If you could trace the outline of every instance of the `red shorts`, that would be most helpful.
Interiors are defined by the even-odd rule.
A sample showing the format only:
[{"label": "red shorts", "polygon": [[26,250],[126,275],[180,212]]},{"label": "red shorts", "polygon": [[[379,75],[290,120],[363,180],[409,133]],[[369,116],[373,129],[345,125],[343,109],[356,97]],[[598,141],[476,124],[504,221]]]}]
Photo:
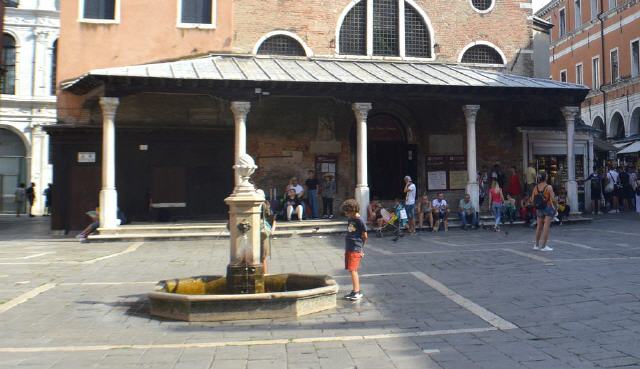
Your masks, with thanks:
[{"label": "red shorts", "polygon": [[362,256],[361,252],[350,251],[346,251],[345,254],[345,269],[349,271],[358,271],[358,270]]}]

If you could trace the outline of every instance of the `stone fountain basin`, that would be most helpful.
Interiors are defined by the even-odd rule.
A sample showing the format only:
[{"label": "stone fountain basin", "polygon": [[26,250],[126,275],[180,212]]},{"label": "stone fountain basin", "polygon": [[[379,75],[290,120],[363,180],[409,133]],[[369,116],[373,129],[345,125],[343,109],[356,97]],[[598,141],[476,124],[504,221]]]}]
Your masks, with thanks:
[{"label": "stone fountain basin", "polygon": [[217,321],[296,317],[318,312],[336,307],[336,297],[339,287],[332,277],[324,275],[280,274],[265,276],[265,293],[251,294],[229,294],[226,290],[226,278],[222,276],[205,276],[159,281],[155,291],[148,294],[151,315],[177,320],[190,321]]}]

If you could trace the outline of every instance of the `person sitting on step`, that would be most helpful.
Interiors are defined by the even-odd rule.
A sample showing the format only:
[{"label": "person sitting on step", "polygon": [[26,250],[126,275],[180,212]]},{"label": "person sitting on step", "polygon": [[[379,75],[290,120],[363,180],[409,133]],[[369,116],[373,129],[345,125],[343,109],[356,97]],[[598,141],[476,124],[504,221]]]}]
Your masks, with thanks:
[{"label": "person sitting on step", "polygon": [[448,231],[448,221],[449,209],[448,204],[444,197],[444,193],[440,191],[437,195],[437,198],[432,201],[433,216],[435,221],[435,224],[433,228],[433,232],[437,232],[439,229],[441,223],[444,223],[444,228],[445,232]]},{"label": "person sitting on step", "polygon": [[294,212],[297,216],[299,221],[303,221],[303,214],[304,210],[302,205],[302,201],[296,194],[296,190],[292,188],[287,191],[287,195],[284,201],[284,207],[286,214],[286,219],[290,222]]}]

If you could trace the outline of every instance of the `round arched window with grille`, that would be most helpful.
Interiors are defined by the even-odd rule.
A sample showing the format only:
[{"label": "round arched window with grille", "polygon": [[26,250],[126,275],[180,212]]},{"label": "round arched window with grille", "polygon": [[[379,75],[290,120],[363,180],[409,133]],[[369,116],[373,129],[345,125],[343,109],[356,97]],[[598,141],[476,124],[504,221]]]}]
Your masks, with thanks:
[{"label": "round arched window with grille", "polygon": [[466,50],[463,55],[461,61],[462,63],[475,64],[494,64],[504,65],[504,61],[502,57],[498,51],[492,47],[487,45],[474,45]]},{"label": "round arched window with grille", "polygon": [[307,56],[304,48],[295,38],[285,35],[275,35],[268,38],[261,43],[257,51],[257,54],[262,55],[273,55],[296,56]]},{"label": "round arched window with grille", "polygon": [[479,12],[484,13],[488,12],[492,10],[495,4],[495,0],[471,0],[471,4],[474,9],[475,10]]},{"label": "round arched window with grille", "polygon": [[[353,5],[344,16],[338,34],[338,53],[344,55],[403,56],[426,58],[432,58],[432,37],[428,22],[423,12],[412,2],[404,0],[374,0],[370,2],[362,0]],[[367,11],[368,4],[372,4],[371,12]],[[368,37],[368,32],[373,33]],[[399,37],[402,33],[404,38]]]}]

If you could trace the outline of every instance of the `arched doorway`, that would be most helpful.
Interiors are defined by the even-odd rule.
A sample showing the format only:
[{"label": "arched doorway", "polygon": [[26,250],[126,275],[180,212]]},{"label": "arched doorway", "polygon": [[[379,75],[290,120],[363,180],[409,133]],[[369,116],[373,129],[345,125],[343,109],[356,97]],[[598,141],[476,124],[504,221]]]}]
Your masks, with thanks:
[{"label": "arched doorway", "polygon": [[631,116],[630,126],[629,133],[631,135],[635,135],[640,134],[640,107],[636,107],[638,108],[635,108]]},{"label": "arched doorway", "polygon": [[610,126],[609,137],[615,139],[620,139],[625,137],[625,129],[624,122],[623,118],[619,112],[616,112],[611,119]]},{"label": "arched doorway", "polygon": [[26,183],[26,148],[24,143],[17,133],[5,128],[0,128],[0,193],[1,197],[0,202],[0,213],[15,213],[15,206],[14,195],[16,187],[21,183]]},{"label": "arched doorway", "polygon": [[597,136],[597,137],[605,139],[605,126],[603,121],[601,117],[597,116],[593,121],[592,128],[598,131]]},{"label": "arched doorway", "polygon": [[402,123],[393,115],[385,113],[372,115],[368,120],[368,170],[369,176],[368,181],[370,188],[371,195],[383,199],[393,199],[397,197],[402,198],[403,181],[404,175],[409,175],[416,180],[417,170],[417,156],[415,152],[415,145],[407,145],[407,134]]}]

